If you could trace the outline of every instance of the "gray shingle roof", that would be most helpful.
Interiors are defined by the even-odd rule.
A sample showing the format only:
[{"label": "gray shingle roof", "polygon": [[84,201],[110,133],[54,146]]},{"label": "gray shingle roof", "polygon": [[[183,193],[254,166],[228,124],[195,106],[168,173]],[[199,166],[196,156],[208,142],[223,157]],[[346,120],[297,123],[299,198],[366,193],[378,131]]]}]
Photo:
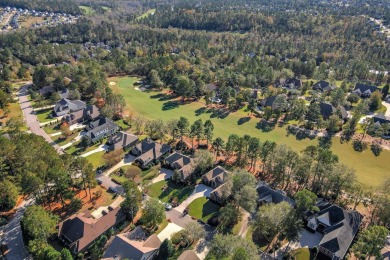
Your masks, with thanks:
[{"label": "gray shingle roof", "polygon": [[121,131],[112,136],[109,137],[108,142],[110,144],[109,150],[114,150],[131,145],[134,145],[139,140],[138,136],[137,136],[124,132]]},{"label": "gray shingle roof", "polygon": [[100,118],[92,122],[91,121],[87,127],[88,132],[85,134],[91,138],[94,138],[99,135],[98,134],[98,133],[106,129],[108,129],[108,133],[109,132],[119,127],[110,119],[105,117],[106,118]]},{"label": "gray shingle roof", "polygon": [[[338,109],[331,105],[331,104],[322,102],[324,103],[320,103],[320,111],[322,116],[326,119],[330,117],[332,115],[336,113],[337,113]],[[343,106],[340,106],[339,108],[342,120],[348,117],[348,113],[347,112]]]},{"label": "gray shingle roof", "polygon": [[364,92],[369,91],[371,93],[376,92],[374,91],[380,90],[375,86],[367,85],[365,84],[357,83],[354,89],[354,91],[355,91],[359,90],[361,94],[362,93],[366,93]]},{"label": "gray shingle roof", "polygon": [[154,234],[147,238],[145,232],[141,226],[137,226],[132,232],[120,234],[116,236],[104,254],[103,259],[107,258],[109,259],[113,258],[120,259],[143,259],[143,255],[150,253],[159,249],[161,242],[158,237]]},{"label": "gray shingle roof", "polygon": [[295,201],[287,196],[283,191],[279,190],[275,190],[271,188],[266,184],[264,183],[260,183],[257,187],[257,192],[259,196],[259,201],[262,201],[271,202],[275,204],[285,201],[294,207],[295,205]]},{"label": "gray shingle roof", "polygon": [[336,88],[335,87],[335,86],[330,84],[329,82],[321,80],[321,81],[318,82],[313,85],[313,89],[320,90],[323,92],[324,91],[330,91]]},{"label": "gray shingle roof", "polygon": [[349,212],[336,205],[330,205],[329,207],[324,209],[318,213],[318,217],[324,215],[328,215],[331,226],[323,230],[325,234],[320,242],[320,246],[326,249],[331,252],[337,256],[341,259],[343,259],[351,244],[355,236],[359,229],[362,219],[362,215],[356,211]]}]

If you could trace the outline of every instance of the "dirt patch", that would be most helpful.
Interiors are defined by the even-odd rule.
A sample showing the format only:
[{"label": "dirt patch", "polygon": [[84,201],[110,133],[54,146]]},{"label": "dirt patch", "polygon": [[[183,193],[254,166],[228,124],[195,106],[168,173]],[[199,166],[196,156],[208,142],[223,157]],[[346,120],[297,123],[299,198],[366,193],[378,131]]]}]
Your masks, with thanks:
[{"label": "dirt patch", "polygon": [[25,198],[23,196],[19,196],[17,200],[17,202],[14,208],[7,211],[4,211],[0,212],[0,216],[8,219],[12,218],[14,214],[15,214],[17,209],[21,204],[23,202]]},{"label": "dirt patch", "polygon": [[116,82],[111,82],[108,84],[112,86],[116,85]]},{"label": "dirt patch", "polygon": [[[109,193],[101,187],[98,186],[91,190],[91,194],[92,200],[90,200],[90,196],[89,191],[80,190],[76,192],[75,198],[81,199],[83,204],[79,212],[86,211],[86,210],[91,211],[95,210],[101,206],[106,206],[110,205],[113,201],[113,194]],[[69,207],[70,200],[66,201],[66,205],[64,207],[59,203],[52,203],[51,205],[44,207],[48,210],[59,216],[62,221],[76,212],[71,211]]]}]

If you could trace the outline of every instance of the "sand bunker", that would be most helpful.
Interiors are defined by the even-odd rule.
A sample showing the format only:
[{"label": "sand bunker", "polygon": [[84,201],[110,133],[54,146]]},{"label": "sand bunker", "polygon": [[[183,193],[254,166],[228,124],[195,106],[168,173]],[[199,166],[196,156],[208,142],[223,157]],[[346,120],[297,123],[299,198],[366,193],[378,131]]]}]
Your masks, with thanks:
[{"label": "sand bunker", "polygon": [[110,82],[109,85],[114,86],[112,85],[116,85],[116,82]]}]

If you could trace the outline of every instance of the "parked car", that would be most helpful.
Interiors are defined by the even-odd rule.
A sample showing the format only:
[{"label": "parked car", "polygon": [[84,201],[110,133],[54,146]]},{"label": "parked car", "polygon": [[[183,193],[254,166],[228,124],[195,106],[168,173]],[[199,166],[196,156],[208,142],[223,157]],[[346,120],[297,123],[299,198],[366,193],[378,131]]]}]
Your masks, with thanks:
[{"label": "parked car", "polygon": [[169,203],[165,203],[165,201],[163,204],[166,210],[168,211],[172,209],[172,207]]},{"label": "parked car", "polygon": [[101,185],[102,183],[102,181],[98,179],[97,180],[98,185]]},{"label": "parked car", "polygon": [[108,188],[108,191],[115,193],[119,192],[117,190],[117,189],[111,186]]}]

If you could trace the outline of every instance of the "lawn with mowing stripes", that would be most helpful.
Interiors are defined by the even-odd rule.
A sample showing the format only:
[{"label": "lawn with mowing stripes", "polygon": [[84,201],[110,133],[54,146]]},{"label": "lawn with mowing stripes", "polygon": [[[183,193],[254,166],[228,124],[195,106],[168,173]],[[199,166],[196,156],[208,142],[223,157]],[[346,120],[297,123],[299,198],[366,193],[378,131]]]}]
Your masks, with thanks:
[{"label": "lawn with mowing stripes", "polygon": [[93,165],[94,169],[98,169],[97,168],[104,165],[105,163],[103,158],[102,156],[106,153],[103,151],[95,153],[86,157],[87,160]]},{"label": "lawn with mowing stripes", "polygon": [[[236,112],[222,115],[206,108],[203,100],[198,101],[186,104],[181,104],[180,100],[174,99],[163,93],[156,91],[147,91],[143,92],[135,89],[134,84],[140,79],[133,77],[108,78],[109,82],[116,82],[116,85],[111,86],[115,92],[120,93],[124,96],[127,104],[127,112],[132,112],[136,115],[145,117],[149,119],[161,119],[166,122],[171,119],[177,119],[181,116],[187,117],[191,124],[198,119],[202,119],[204,123],[207,119],[211,119],[214,125],[214,138],[221,137],[226,141],[230,134],[234,133],[240,135],[247,134],[258,138],[263,142],[267,140],[274,141],[279,144],[285,144],[297,151],[302,151],[306,146],[319,144],[317,140],[303,139],[299,139],[292,135],[287,135],[286,126],[277,126],[271,130],[264,129],[258,124],[260,120],[257,118],[250,118],[244,108]],[[355,169],[358,181],[363,184],[366,188],[382,184],[385,179],[390,177],[389,165],[390,157],[390,151],[384,149],[380,157],[375,157],[369,149],[361,153],[354,151],[351,143],[347,144],[341,144],[339,137],[334,137],[332,149],[334,153],[338,155],[341,162]]]}]

